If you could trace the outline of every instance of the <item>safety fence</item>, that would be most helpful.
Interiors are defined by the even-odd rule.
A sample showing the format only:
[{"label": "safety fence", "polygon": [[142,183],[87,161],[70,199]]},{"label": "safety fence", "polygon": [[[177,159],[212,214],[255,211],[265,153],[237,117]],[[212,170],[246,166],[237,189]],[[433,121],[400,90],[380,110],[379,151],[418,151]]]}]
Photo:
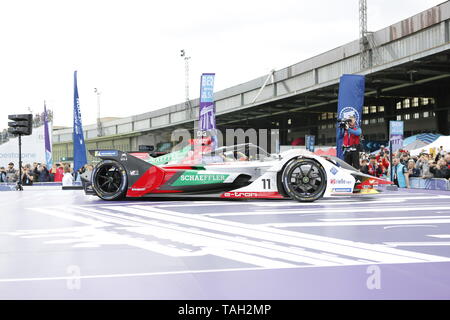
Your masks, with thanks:
[{"label": "safety fence", "polygon": [[[37,183],[33,183],[33,185],[29,186],[25,186],[23,187],[27,189],[35,187],[47,187],[62,186],[62,182],[35,182]],[[16,189],[17,184],[15,183],[0,183],[0,191],[15,191]],[[81,186],[81,182],[75,181],[72,186]]]},{"label": "safety fence", "polygon": [[409,179],[410,183],[410,188],[415,189],[439,190],[443,190],[450,191],[450,181],[446,179],[433,178],[431,179],[415,178],[411,178]]}]

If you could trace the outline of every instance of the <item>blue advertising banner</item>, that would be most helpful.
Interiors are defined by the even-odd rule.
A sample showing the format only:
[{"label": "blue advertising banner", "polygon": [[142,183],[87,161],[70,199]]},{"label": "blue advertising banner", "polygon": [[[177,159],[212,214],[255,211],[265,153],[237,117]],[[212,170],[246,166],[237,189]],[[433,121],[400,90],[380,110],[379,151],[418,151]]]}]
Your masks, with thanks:
[{"label": "blue advertising banner", "polygon": [[74,168],[75,172],[87,163],[86,149],[83,132],[81,116],[77,83],[77,70],[74,73],[74,113],[73,136],[73,150]]},{"label": "blue advertising banner", "polygon": [[[361,128],[362,108],[364,103],[365,81],[365,77],[360,75],[343,75],[340,79],[337,115],[338,113],[338,119],[346,119],[351,116],[355,116],[358,128]],[[336,130],[336,137],[337,157],[343,160],[343,152],[342,148],[343,142],[343,130],[338,127]]]},{"label": "blue advertising banner", "polygon": [[306,149],[311,152],[314,152],[315,150],[315,136],[311,135],[306,135],[305,137],[305,141]]},{"label": "blue advertising banner", "polygon": [[396,152],[397,151],[403,147],[404,129],[404,122],[402,121],[390,121],[390,141],[392,148],[392,152]]},{"label": "blue advertising banner", "polygon": [[[199,121],[199,130],[204,133],[210,131],[215,131],[216,127],[215,113],[214,96],[214,85],[215,73],[203,73],[201,77],[200,94]],[[215,134],[211,136],[212,140],[212,144],[213,150],[217,145],[217,138]]]}]

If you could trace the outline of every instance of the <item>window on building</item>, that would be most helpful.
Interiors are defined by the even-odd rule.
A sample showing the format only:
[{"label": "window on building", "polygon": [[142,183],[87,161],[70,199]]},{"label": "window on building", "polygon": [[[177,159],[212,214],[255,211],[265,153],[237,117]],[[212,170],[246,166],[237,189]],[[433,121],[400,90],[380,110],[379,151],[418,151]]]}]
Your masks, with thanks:
[{"label": "window on building", "polygon": [[396,105],[396,109],[399,110],[402,108],[402,103],[400,102],[399,101]]},{"label": "window on building", "polygon": [[330,129],[334,128],[334,124],[333,123],[329,123],[327,127]]},{"label": "window on building", "polygon": [[385,111],[385,107],[383,106],[379,106],[378,108],[378,112],[384,112]]},{"label": "window on building", "polygon": [[429,104],[429,99],[427,98],[422,98],[421,101],[421,105],[423,105],[424,106]]},{"label": "window on building", "polygon": [[397,121],[403,120],[402,119],[401,115],[397,115],[396,118]]},{"label": "window on building", "polygon": [[365,106],[363,108],[363,114],[368,114],[369,112],[369,107]]},{"label": "window on building", "polygon": [[369,121],[370,120],[367,119],[363,120],[363,124],[366,125],[370,124],[369,123]]},{"label": "window on building", "polygon": [[328,119],[333,119],[334,117],[334,113],[328,113]]},{"label": "window on building", "polygon": [[405,99],[403,102],[403,108],[410,108],[410,101],[409,99]]},{"label": "window on building", "polygon": [[371,119],[369,121],[370,124],[376,124],[377,123],[377,119],[375,118]]},{"label": "window on building", "polygon": [[385,119],[384,121],[384,118],[378,118],[378,123],[384,123]]},{"label": "window on building", "polygon": [[404,120],[410,120],[411,116],[410,114],[405,114],[404,116]]},{"label": "window on building", "polygon": [[430,113],[427,111],[423,113],[423,117],[425,118],[429,118],[430,117]]},{"label": "window on building", "polygon": [[288,124],[291,125],[292,123],[292,119],[288,119]]},{"label": "window on building", "polygon": [[414,113],[413,118],[415,119],[419,119],[420,118],[420,114],[418,113]]},{"label": "window on building", "polygon": [[418,107],[419,105],[419,98],[415,98],[414,97],[412,106],[414,107]]},{"label": "window on building", "polygon": [[327,118],[327,113],[322,113],[321,116],[321,120],[326,120]]},{"label": "window on building", "polygon": [[377,106],[371,106],[370,109],[370,113],[376,113],[377,111]]}]

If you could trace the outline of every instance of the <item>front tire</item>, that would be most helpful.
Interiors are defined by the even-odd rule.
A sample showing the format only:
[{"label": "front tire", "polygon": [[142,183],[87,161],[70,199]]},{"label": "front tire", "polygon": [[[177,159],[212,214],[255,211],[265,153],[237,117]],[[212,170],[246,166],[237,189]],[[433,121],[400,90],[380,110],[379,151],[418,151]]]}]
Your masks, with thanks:
[{"label": "front tire", "polygon": [[122,164],[116,161],[112,160],[104,160],[96,166],[92,175],[92,187],[95,192],[101,199],[109,201],[124,199],[127,189],[128,183],[128,179],[126,171]]},{"label": "front tire", "polygon": [[321,198],[326,190],[327,180],[326,172],[321,164],[311,159],[300,158],[291,161],[284,169],[282,173],[282,184],[287,195],[291,197],[291,198],[300,202],[312,202]]}]

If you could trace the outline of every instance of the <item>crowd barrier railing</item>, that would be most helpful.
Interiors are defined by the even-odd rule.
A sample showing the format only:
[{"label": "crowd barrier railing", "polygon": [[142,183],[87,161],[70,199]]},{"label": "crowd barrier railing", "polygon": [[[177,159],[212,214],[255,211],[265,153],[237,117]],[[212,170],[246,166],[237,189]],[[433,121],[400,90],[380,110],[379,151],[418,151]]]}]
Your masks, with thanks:
[{"label": "crowd barrier railing", "polygon": [[436,178],[434,178],[426,179],[413,177],[409,179],[410,183],[410,188],[415,189],[439,190],[443,190],[448,191],[450,190],[450,181],[446,179]]},{"label": "crowd barrier railing", "polygon": [[[29,186],[23,186],[26,188],[32,188],[38,186],[62,186],[62,183],[60,182],[36,182]],[[0,183],[0,191],[12,191],[16,190],[16,183]],[[73,186],[81,186],[81,182],[75,181],[73,184]]]}]

